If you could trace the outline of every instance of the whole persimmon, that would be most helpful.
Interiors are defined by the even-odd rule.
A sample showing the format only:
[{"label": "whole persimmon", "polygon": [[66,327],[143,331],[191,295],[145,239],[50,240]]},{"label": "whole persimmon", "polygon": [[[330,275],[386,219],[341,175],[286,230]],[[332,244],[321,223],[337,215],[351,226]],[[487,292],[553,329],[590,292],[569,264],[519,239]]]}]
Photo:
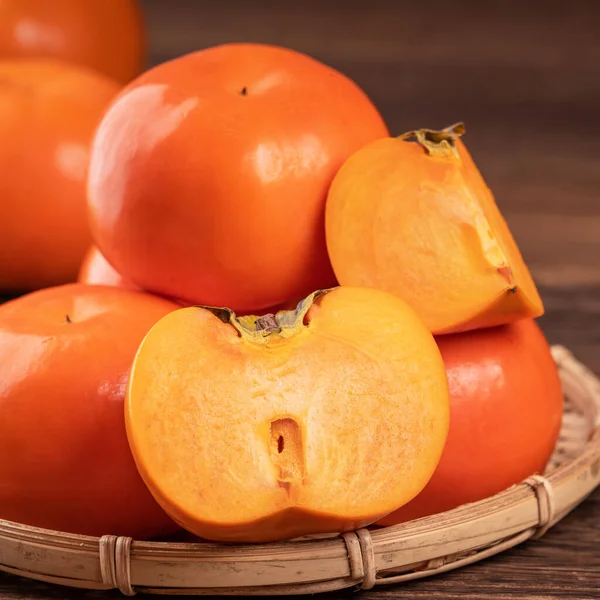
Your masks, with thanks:
[{"label": "whole persimmon", "polygon": [[161,318],[177,307],[167,301],[147,294],[107,287],[72,284],[34,292],[0,306],[0,518],[51,529],[98,536],[106,534],[123,535],[145,539],[179,530],[157,505],[138,474],[127,443],[123,406],[129,370],[137,348],[147,331]]},{"label": "whole persimmon", "polygon": [[88,251],[81,265],[79,272],[77,282],[92,285],[104,285],[124,288],[135,289],[134,285],[126,281],[108,262],[96,246],[92,246]]},{"label": "whole persimmon", "polygon": [[439,461],[448,429],[448,390],[444,366],[436,342],[413,310],[398,298],[376,289],[338,288],[326,293],[313,293],[295,309],[257,317],[237,317],[228,309],[185,308],[164,317],[149,331],[133,363],[127,394],[126,421],[129,441],[141,475],[161,505],[180,525],[202,538],[235,542],[277,541],[307,534],[340,532],[368,525],[412,499],[426,484]]},{"label": "whole persimmon", "polygon": [[1,200],[0,233],[0,290],[25,291],[74,281],[83,257],[91,242],[86,205],[86,179],[91,139],[104,110],[119,88],[116,82],[93,71],[52,59],[28,60],[0,60],[0,196]]},{"label": "whole persimmon", "polygon": [[526,319],[510,325],[436,338],[447,370],[450,393],[450,430],[441,460],[429,483],[416,498],[394,513],[381,520],[380,524],[389,525],[449,510],[466,503],[474,502],[495,494],[535,473],[543,473],[553,451],[561,425],[563,402],[560,379],[546,339],[534,320]]},{"label": "whole persimmon", "polygon": [[348,159],[337,174],[329,192],[326,211],[326,235],[331,262],[341,285],[376,287],[395,294],[409,303],[435,334],[449,333],[509,323],[521,318],[535,318],[543,313],[542,302],[526,265],[494,198],[461,139],[464,126],[458,125],[442,131],[418,130],[399,137],[379,140],[365,146]]},{"label": "whole persimmon", "polygon": [[137,0],[1,0],[0,5],[0,58],[29,58],[52,57],[95,69],[122,83],[128,82],[141,71],[145,57],[145,35],[141,14]]},{"label": "whole persimmon", "polygon": [[88,192],[94,238],[102,253],[122,275],[143,289],[192,303],[230,307],[240,312],[258,311],[336,284],[325,246],[324,207],[327,191],[335,173],[347,157],[368,142],[387,135],[387,129],[375,107],[357,85],[334,69],[295,51],[258,44],[229,44],[196,52],[155,67],[136,79],[119,95],[101,123],[93,145]]}]

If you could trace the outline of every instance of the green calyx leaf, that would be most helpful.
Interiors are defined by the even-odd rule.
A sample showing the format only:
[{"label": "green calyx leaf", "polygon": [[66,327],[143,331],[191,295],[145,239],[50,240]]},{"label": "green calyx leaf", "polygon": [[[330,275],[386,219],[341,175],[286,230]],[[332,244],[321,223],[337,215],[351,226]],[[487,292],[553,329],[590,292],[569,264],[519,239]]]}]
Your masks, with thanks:
[{"label": "green calyx leaf", "polygon": [[241,337],[257,343],[263,343],[272,337],[289,338],[296,334],[305,327],[304,320],[306,315],[317,298],[332,290],[328,289],[315,291],[298,303],[297,307],[293,310],[285,310],[260,316],[251,315],[238,317],[230,308],[203,306],[198,307],[209,311],[223,322],[232,325]]},{"label": "green calyx leaf", "polygon": [[408,141],[414,138],[426,151],[430,156],[444,158],[458,158],[458,154],[455,143],[466,131],[464,123],[460,122],[441,130],[421,129],[407,132],[398,137],[399,140]]}]

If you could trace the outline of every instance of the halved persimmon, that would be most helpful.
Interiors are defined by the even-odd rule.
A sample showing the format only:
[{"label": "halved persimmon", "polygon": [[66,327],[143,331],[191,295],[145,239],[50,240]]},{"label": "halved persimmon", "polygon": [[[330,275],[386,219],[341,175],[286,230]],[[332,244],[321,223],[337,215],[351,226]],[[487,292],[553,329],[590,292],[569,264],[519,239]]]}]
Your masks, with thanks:
[{"label": "halved persimmon", "polygon": [[249,542],[280,540],[313,533],[339,532],[365,526],[409,501],[426,485],[440,458],[448,428],[448,389],[443,363],[434,339],[411,307],[392,295],[375,289],[337,288],[327,293],[312,294],[294,310],[257,317],[236,317],[230,310],[195,307],[180,309],[158,322],[143,341],[131,370],[125,416],[129,440],[140,473],[158,502],[174,520],[196,535],[213,540]]},{"label": "halved persimmon", "polygon": [[334,272],[342,285],[376,287],[390,292],[410,303],[434,333],[449,333],[509,323],[521,318],[541,316],[543,305],[527,267],[492,194],[460,138],[463,132],[462,124],[441,131],[421,129],[396,138],[388,138],[372,142],[349,158],[338,173],[330,189],[326,209],[327,244]]}]

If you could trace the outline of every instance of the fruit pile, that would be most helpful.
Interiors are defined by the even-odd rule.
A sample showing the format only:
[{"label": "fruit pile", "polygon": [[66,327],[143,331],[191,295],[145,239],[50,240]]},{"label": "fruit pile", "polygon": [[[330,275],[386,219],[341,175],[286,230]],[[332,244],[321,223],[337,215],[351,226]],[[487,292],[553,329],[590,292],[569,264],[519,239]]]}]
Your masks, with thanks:
[{"label": "fruit pile", "polygon": [[[357,85],[334,69],[295,51],[265,45],[229,44],[186,55],[148,70],[123,87],[92,68],[125,82],[139,66],[143,34],[129,2],[118,2],[120,44],[103,46],[103,36],[90,34],[91,23],[102,29],[105,3],[65,1],[51,17],[33,0],[0,4],[0,23],[28,21],[12,10],[38,10],[69,42],[36,49],[35,59],[18,57],[11,31],[0,29],[0,75],[1,179],[0,292],[36,290],[0,306],[0,518],[75,533],[154,539],[184,529],[204,539],[233,542],[264,542],[394,523],[440,512],[492,495],[544,468],[556,443],[563,410],[560,383],[547,343],[534,319],[543,313],[542,302],[511,233],[462,139],[461,123],[439,131],[421,128],[393,138],[374,105]],[[89,68],[63,61],[78,58]]]}]

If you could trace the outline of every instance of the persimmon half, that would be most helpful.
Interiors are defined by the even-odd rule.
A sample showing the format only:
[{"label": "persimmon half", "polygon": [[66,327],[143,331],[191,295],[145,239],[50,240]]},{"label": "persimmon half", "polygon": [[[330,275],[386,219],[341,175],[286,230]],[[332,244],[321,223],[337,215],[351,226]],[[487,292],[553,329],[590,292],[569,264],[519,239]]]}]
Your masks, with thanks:
[{"label": "persimmon half", "polygon": [[240,312],[258,311],[336,284],[325,246],[324,207],[329,185],[344,160],[366,143],[389,134],[376,108],[358,86],[334,69],[295,51],[257,44],[228,44],[185,55],[147,71],[121,93],[103,119],[93,145],[89,183],[89,203],[95,242],[109,262],[126,278],[145,290],[193,303],[228,307]]},{"label": "persimmon half", "polygon": [[100,536],[106,534],[123,535],[146,539],[176,531],[180,528],[161,510],[139,476],[127,443],[123,407],[129,370],[136,351],[145,334],[158,320],[178,306],[148,294],[106,287],[71,284],[32,293],[0,306],[0,518],[35,526],[74,533]]},{"label": "persimmon half", "polygon": [[79,272],[77,282],[90,285],[104,285],[122,288],[135,289],[134,285],[124,279],[122,275],[113,268],[96,246],[91,246],[83,260]]},{"label": "persimmon half", "polygon": [[535,473],[543,473],[554,449],[561,425],[563,402],[560,379],[547,342],[539,327],[533,320],[525,319],[510,325],[436,338],[446,366],[450,392],[450,430],[441,460],[427,486],[416,498],[394,513],[381,520],[380,524],[389,525],[441,512],[491,496],[525,479]]},{"label": "persimmon half", "polygon": [[0,211],[0,290],[25,291],[75,281],[80,263],[91,242],[86,203],[86,180],[91,140],[104,110],[119,88],[116,82],[94,71],[52,59],[28,60],[0,60]]},{"label": "persimmon half", "polygon": [[200,537],[221,541],[260,542],[285,539],[312,533],[339,532],[367,525],[412,499],[425,486],[439,459],[448,430],[448,389],[443,363],[432,336],[412,309],[394,296],[377,290],[339,287],[328,293],[312,294],[294,310],[257,317],[236,317],[229,309],[184,308],[165,317],[145,337],[133,365],[127,394],[126,419],[129,442],[142,477],[163,508],[182,526]]},{"label": "persimmon half", "polygon": [[141,14],[137,0],[1,0],[0,5],[0,58],[35,58],[52,57],[94,69],[122,83],[128,82],[141,71],[145,57],[145,35]]},{"label": "persimmon half", "polygon": [[460,138],[464,130],[461,124],[442,131],[418,130],[399,137],[379,140],[367,145],[348,159],[337,174],[329,192],[326,211],[326,230],[329,253],[336,276],[342,285],[377,287],[390,292],[410,303],[434,334],[449,333],[509,323],[521,318],[533,318],[543,314],[543,305],[528,269],[492,194]]}]

